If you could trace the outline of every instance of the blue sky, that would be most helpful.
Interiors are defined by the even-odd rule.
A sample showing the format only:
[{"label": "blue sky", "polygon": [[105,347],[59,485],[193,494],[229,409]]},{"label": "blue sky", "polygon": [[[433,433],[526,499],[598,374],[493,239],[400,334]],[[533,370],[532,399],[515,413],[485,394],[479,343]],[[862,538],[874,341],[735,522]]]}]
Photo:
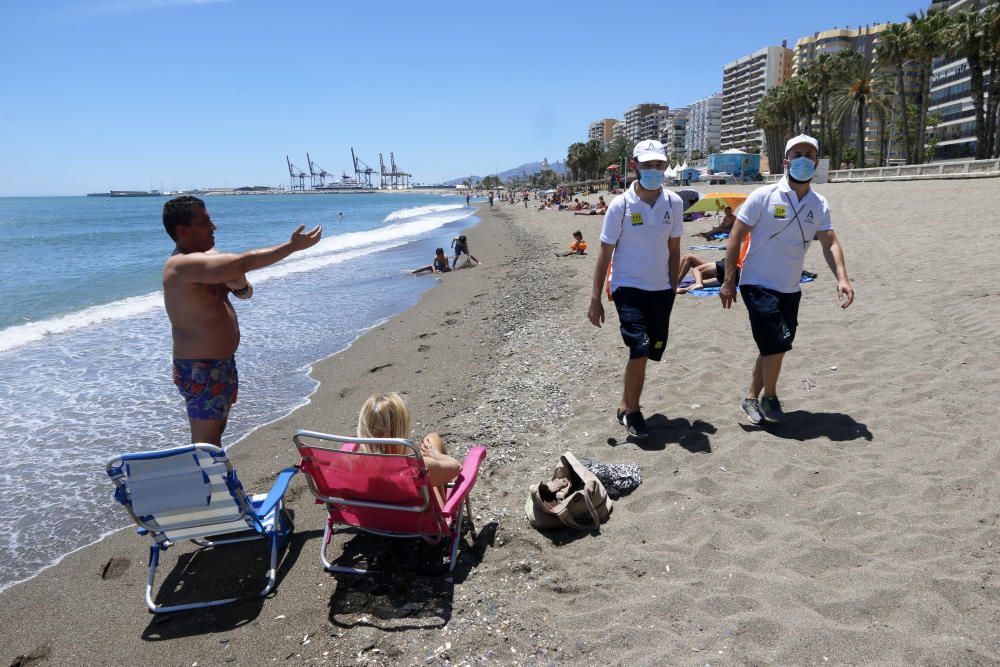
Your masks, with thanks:
[{"label": "blue sky", "polygon": [[112,189],[183,188],[288,183],[285,155],[305,169],[305,152],[330,173],[351,169],[350,147],[377,169],[379,152],[424,183],[511,168],[528,161],[565,159],[567,145],[585,139],[589,121],[622,115],[623,109],[648,100],[679,107],[721,90],[722,65],[763,47],[835,27],[905,20],[906,14],[928,6],[917,0],[877,0],[663,3],[557,2],[434,2],[207,0],[55,0],[44,2],[8,2],[0,12],[0,196],[77,194]]}]

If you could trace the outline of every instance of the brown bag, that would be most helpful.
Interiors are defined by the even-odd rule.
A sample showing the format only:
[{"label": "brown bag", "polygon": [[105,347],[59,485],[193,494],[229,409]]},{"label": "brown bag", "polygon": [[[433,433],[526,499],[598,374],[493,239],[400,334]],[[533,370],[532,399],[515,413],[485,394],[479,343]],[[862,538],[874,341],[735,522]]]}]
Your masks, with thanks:
[{"label": "brown bag", "polygon": [[613,506],[601,481],[579,462],[570,451],[562,455],[551,480],[540,483],[532,487],[525,508],[527,518],[533,527],[540,530],[549,530],[566,526],[583,530],[599,530],[602,522],[608,519]]}]

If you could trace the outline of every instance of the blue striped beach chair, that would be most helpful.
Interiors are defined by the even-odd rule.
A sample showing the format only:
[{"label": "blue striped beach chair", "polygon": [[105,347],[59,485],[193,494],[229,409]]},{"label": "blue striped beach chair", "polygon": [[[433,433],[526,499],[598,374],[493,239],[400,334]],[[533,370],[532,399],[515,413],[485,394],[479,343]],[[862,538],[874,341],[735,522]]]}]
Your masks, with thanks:
[{"label": "blue striped beach chair", "polygon": [[[207,444],[193,444],[160,451],[126,454],[111,459],[107,465],[107,472],[116,488],[114,494],[136,524],[140,535],[148,535],[154,540],[150,549],[145,598],[149,610],[154,613],[166,613],[227,604],[242,598],[238,597],[170,606],[157,606],[152,590],[160,553],[174,543],[188,539],[201,547],[206,547],[262,539],[268,541],[270,552],[268,583],[259,595],[266,596],[275,586],[277,555],[292,530],[291,522],[284,518],[284,494],[291,479],[298,470],[294,467],[287,468],[280,473],[268,494],[246,495],[229,458],[221,448]],[[217,539],[226,535],[235,535],[224,539]]]}]

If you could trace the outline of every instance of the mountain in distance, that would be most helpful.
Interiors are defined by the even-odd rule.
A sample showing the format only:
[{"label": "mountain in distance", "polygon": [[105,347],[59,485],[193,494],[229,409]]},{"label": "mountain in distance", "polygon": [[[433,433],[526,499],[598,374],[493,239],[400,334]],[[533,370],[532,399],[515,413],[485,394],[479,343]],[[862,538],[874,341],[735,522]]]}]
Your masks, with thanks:
[{"label": "mountain in distance", "polygon": [[[544,169],[549,169],[561,175],[568,173],[568,170],[564,162],[560,161],[550,163],[546,159],[542,161],[526,163],[514,168],[499,172],[497,175],[504,183],[511,177],[522,177],[538,174]],[[451,186],[461,184],[467,180],[473,183],[482,180],[485,176],[470,175],[457,178],[443,182],[441,185]]]}]

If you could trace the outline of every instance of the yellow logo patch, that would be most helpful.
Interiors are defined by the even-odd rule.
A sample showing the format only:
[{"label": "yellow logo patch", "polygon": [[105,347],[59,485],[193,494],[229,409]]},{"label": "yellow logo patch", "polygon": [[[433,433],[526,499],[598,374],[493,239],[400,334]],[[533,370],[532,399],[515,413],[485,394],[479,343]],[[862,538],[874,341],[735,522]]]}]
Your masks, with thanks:
[{"label": "yellow logo patch", "polygon": [[786,207],[783,205],[776,205],[774,211],[774,216],[777,218],[785,218],[786,214]]},{"label": "yellow logo patch", "polygon": [[656,341],[654,345],[654,349],[659,349],[663,347],[664,345],[664,341]]},{"label": "yellow logo patch", "polygon": [[638,225],[643,225],[643,219],[641,213],[631,213],[631,223],[633,226]]}]

